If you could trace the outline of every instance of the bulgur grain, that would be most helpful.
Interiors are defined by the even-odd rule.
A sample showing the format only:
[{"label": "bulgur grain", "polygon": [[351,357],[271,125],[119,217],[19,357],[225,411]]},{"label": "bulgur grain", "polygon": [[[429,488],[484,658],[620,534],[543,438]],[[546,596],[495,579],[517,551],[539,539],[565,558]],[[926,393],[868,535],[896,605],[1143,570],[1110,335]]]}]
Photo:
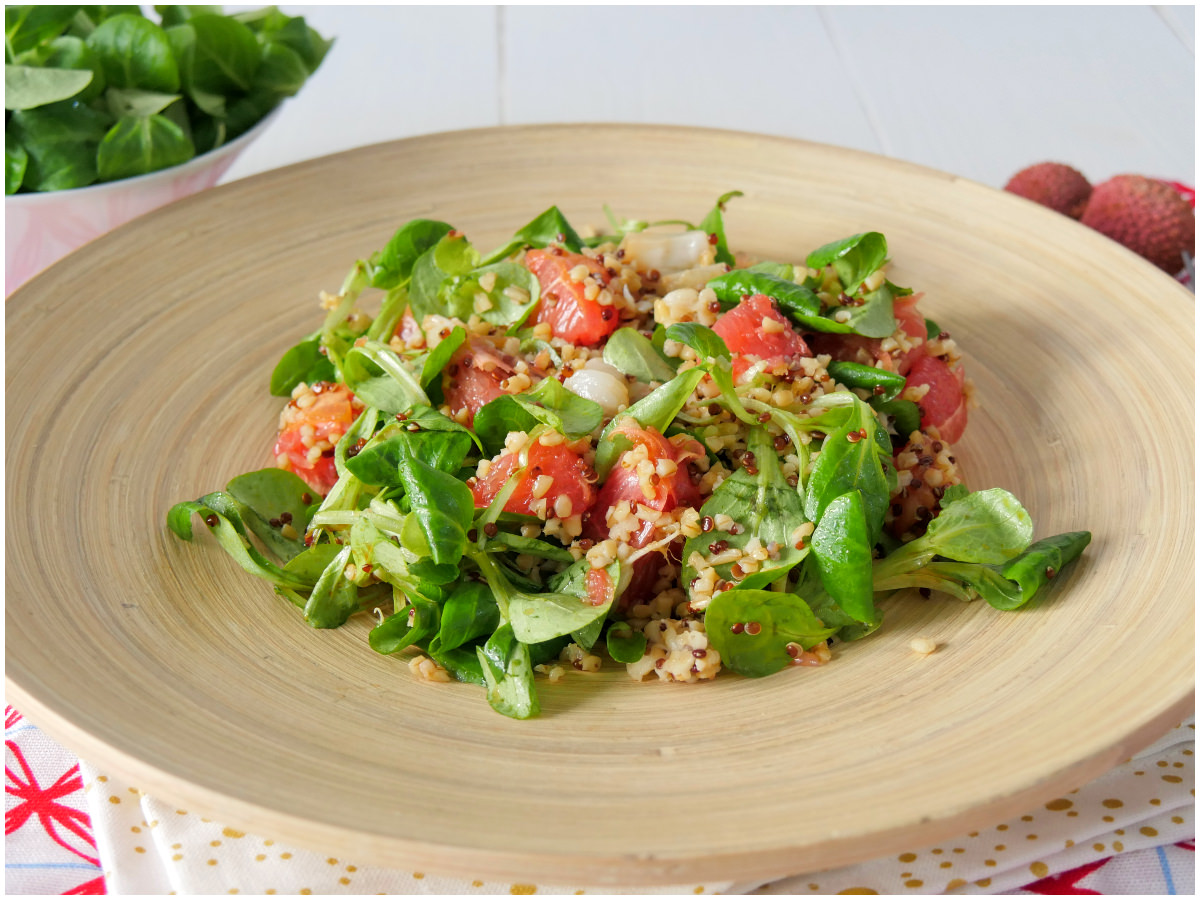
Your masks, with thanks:
[{"label": "bulgur grain", "polygon": [[923,656],[926,656],[936,651],[937,647],[937,643],[931,639],[924,637],[918,637],[910,640],[910,648],[915,652]]}]

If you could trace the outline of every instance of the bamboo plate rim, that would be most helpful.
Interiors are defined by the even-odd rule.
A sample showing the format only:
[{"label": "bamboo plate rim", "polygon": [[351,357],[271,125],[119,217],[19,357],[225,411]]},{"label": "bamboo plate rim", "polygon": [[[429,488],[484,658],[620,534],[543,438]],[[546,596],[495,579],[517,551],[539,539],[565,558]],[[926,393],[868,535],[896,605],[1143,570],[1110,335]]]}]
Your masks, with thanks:
[{"label": "bamboo plate rim", "polygon": [[[648,885],[788,875],[909,849],[1018,812],[1101,774],[1181,720],[1193,704],[1192,511],[1175,481],[1193,485],[1191,448],[1176,421],[1191,411],[1191,296],[1165,275],[1098,234],[1013,196],[912,163],[791,139],[685,126],[600,125],[513,126],[436,134],[364,147],[238,180],[153,212],[91,243],[19,288],[8,300],[6,684],[11,702],[63,744],[152,794],[281,840],[385,865],[558,883]],[[362,625],[318,635],[260,588],[245,608],[229,597],[257,587],[208,541],[182,546],[164,533],[165,504],[214,489],[253,464],[276,409],[261,383],[279,353],[313,327],[316,291],[335,290],[346,267],[411,216],[443,217],[486,246],[561,197],[572,221],[610,201],[620,213],[643,217],[672,203],[674,215],[699,218],[719,192],[749,188],[729,210],[730,246],[779,257],[803,240],[789,260],[871,218],[887,223],[897,274],[911,275],[939,320],[953,321],[985,402],[961,446],[966,472],[1025,486],[1039,533],[1092,527],[1098,541],[1041,606],[1019,618],[989,618],[979,604],[936,610],[907,595],[890,603],[885,628],[799,687],[778,676],[757,682],[726,676],[699,688],[634,685],[620,672],[542,692],[548,715],[536,723],[498,722],[474,687],[450,686],[435,701],[394,662],[369,654]],[[674,778],[720,813],[689,839],[630,826],[630,804]],[[1117,362],[1133,360],[1155,390],[1129,383],[1132,410],[1105,393]],[[941,635],[947,651],[921,670],[902,649],[918,632]],[[393,739],[429,767],[422,780],[388,757],[378,727],[398,721]],[[340,714],[350,733],[343,761],[312,704]],[[685,740],[660,720],[665,710],[713,717]],[[1020,767],[989,746],[1002,722],[1031,761]],[[1124,628],[1119,646],[1159,655],[1151,668],[1104,654],[1118,643],[1109,628]],[[585,841],[556,824],[575,801],[588,815]],[[1125,415],[1120,454],[1090,415]],[[248,434],[213,450],[183,426]],[[377,790],[322,784],[322,763],[344,778],[377,778]],[[885,789],[867,791],[849,768],[878,763]],[[654,821],[679,829],[700,815],[654,806]],[[236,669],[255,676],[225,693],[211,679]],[[820,823],[796,821],[801,795],[821,804]],[[495,764],[495,775],[454,770],[447,758]],[[1142,489],[1121,495],[1099,475],[1110,470]],[[152,434],[174,455],[171,470],[144,445]],[[1032,390],[1050,372],[1072,395]],[[1123,520],[1097,512],[1119,495],[1128,506]],[[784,767],[814,780],[806,793],[780,775]],[[835,761],[807,759],[795,740],[804,732],[814,755],[836,753]],[[1046,732],[1050,747],[1022,731],[1023,716]],[[1118,584],[1145,601],[1141,607],[1117,604]],[[1023,669],[1004,682],[1001,661],[1008,652]],[[438,804],[471,796],[474,815]],[[406,703],[391,720],[370,702]],[[252,748],[276,753],[243,771]],[[818,700],[836,722],[812,715],[804,703]],[[887,750],[904,752],[918,770],[909,774]],[[1052,323],[1090,302],[1064,331]],[[139,555],[121,543],[127,533],[146,543]],[[889,685],[889,702],[876,698],[870,679]],[[312,681],[285,685],[282,672],[301,672]],[[1115,721],[1090,722],[1102,701]],[[99,577],[119,564],[123,585]],[[60,601],[71,615],[46,615]],[[1001,273],[1021,288],[1008,295]]]}]

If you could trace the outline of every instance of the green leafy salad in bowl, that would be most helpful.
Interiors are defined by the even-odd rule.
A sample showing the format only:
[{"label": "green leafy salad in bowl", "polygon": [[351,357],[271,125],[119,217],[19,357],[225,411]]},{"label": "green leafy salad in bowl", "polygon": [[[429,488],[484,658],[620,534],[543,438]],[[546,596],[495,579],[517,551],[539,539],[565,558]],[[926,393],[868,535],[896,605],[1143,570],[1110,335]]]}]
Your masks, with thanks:
[{"label": "green leafy salad in bowl", "polygon": [[[730,252],[722,216],[727,195],[699,223],[618,221],[586,239],[553,206],[485,256],[449,224],[420,218],[405,224],[383,248],[355,264],[337,294],[321,294],[324,322],[285,354],[269,378],[271,394],[285,398],[271,467],[237,476],[222,490],[171,508],[168,527],[187,541],[196,515],[242,568],[269,581],[316,628],[338,627],[357,614],[377,617],[368,642],[379,654],[404,654],[415,678],[478,683],[495,711],[521,719],[539,713],[538,686],[617,664],[638,680],[706,682],[725,670],[752,677],[829,663],[839,643],[861,640],[882,626],[881,600],[908,587],[1014,610],[1030,602],[1091,540],[1085,530],[1034,540],[1033,522],[1017,498],[999,487],[970,492],[962,483],[953,447],[965,430],[973,395],[954,340],[918,310],[920,295],[887,280],[887,242],[880,232],[860,233],[815,249],[801,262],[753,261]],[[367,294],[383,295],[373,316],[358,305]]]},{"label": "green leafy salad in bowl", "polygon": [[138,6],[36,6],[6,6],[6,194],[65,190],[142,175],[181,164],[233,141],[269,114],[284,98],[294,95],[318,68],[331,44],[299,17],[289,16],[272,7],[225,16],[219,6],[155,6],[160,22],[151,21]]}]

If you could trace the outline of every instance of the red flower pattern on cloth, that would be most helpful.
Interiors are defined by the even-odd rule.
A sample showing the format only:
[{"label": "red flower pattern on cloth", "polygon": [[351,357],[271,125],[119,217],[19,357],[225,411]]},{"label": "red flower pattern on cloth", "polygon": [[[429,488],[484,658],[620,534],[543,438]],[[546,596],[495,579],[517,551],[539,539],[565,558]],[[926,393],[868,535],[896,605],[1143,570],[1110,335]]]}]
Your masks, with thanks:
[{"label": "red flower pattern on cloth", "polygon": [[[17,893],[103,894],[108,892],[88,814],[80,768],[75,758],[44,736],[11,707],[6,707],[7,793],[10,805],[6,806],[6,888]],[[1127,885],[1142,881],[1136,870],[1138,853],[1100,859],[1037,880],[1008,893],[1045,895],[1074,894],[1128,893]],[[1169,880],[1172,869],[1181,874],[1194,850],[1194,840],[1183,840],[1141,852],[1143,868],[1148,860]],[[52,889],[46,880],[29,880],[40,869],[52,869],[59,878]],[[59,851],[58,861],[34,860],[32,847],[38,847],[44,858],[47,846]],[[23,836],[37,839],[18,843],[13,840]]]},{"label": "red flower pattern on cloth", "polygon": [[100,876],[90,881],[84,883],[74,888],[64,891],[62,895],[102,895],[107,894],[104,877]]},{"label": "red flower pattern on cloth", "polygon": [[83,792],[83,784],[78,763],[66,754],[47,754],[42,746],[48,742],[32,724],[26,722],[18,711],[10,706],[5,709],[6,785],[5,833],[6,837],[6,885],[13,886],[18,877],[29,876],[28,892],[69,894],[102,894],[106,892],[99,857]]},{"label": "red flower pattern on cloth", "polygon": [[[78,764],[62,774],[48,789],[41,786],[19,746],[13,741],[6,741],[6,747],[22,771],[18,774],[6,764],[6,793],[14,795],[21,801],[5,813],[6,835],[25,825],[32,816],[37,815],[41,825],[58,845],[91,863],[99,866],[99,857],[87,854],[83,848],[95,851],[95,843],[91,833],[89,817],[83,811],[61,803],[60,799],[83,788]],[[68,834],[77,840],[73,843]]]},{"label": "red flower pattern on cloth", "polygon": [[1024,890],[1034,893],[1050,895],[1099,895],[1100,891],[1078,886],[1078,882],[1088,875],[1102,868],[1108,863],[1109,859],[1099,860],[1041,879],[1026,886]]}]

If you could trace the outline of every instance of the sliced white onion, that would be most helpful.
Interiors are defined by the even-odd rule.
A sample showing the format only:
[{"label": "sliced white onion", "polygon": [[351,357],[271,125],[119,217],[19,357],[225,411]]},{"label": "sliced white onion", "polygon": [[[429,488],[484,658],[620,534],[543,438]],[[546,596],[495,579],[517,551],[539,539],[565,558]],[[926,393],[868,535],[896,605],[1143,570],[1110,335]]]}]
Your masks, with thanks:
[{"label": "sliced white onion", "polygon": [[625,235],[621,244],[627,260],[632,260],[639,270],[647,271],[652,269],[664,274],[713,263],[715,252],[704,231],[688,231],[680,233],[637,232]]},{"label": "sliced white onion", "polygon": [[623,377],[617,374],[589,366],[575,373],[563,382],[566,388],[579,396],[599,404],[604,410],[607,416],[615,415],[622,407],[628,406],[629,402],[628,390]]},{"label": "sliced white onion", "polygon": [[624,375],[618,369],[606,362],[601,357],[594,357],[586,361],[584,368],[587,370],[592,370],[606,372],[612,375],[618,379],[623,379]]},{"label": "sliced white onion", "polygon": [[709,281],[724,274],[726,269],[724,264],[715,263],[713,264],[689,269],[663,277],[660,283],[660,289],[664,291],[670,291],[682,288],[691,288],[698,291],[705,287]]}]

